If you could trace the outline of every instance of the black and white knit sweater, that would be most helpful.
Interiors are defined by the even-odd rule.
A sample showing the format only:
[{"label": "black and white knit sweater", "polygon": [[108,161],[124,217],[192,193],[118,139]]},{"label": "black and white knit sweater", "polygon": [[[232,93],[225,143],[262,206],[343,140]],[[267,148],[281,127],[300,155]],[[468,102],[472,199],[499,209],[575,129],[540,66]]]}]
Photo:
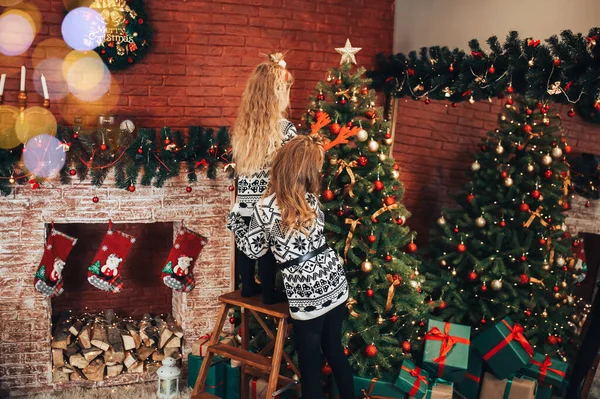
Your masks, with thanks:
[{"label": "black and white knit sweater", "polygon": [[[239,175],[237,181],[237,201],[234,208],[244,217],[250,217],[252,213],[255,204],[260,200],[270,181],[269,174],[270,165],[264,165],[263,169],[256,172],[249,176]],[[297,135],[297,131],[293,123],[283,118],[279,124],[282,140],[282,145],[289,141]]]},{"label": "black and white knit sweater", "polygon": [[291,317],[298,320],[309,320],[320,316],[346,301],[348,297],[348,286],[343,267],[337,254],[327,246],[324,234],[324,214],[319,208],[317,198],[312,194],[306,194],[306,200],[317,213],[317,220],[308,235],[295,230],[285,230],[281,224],[281,213],[274,194],[259,201],[254,208],[249,226],[242,220],[242,216],[236,211],[229,213],[227,227],[234,233],[237,246],[250,258],[257,259],[264,255],[270,248],[276,259],[277,263],[281,265],[315,251],[320,253],[304,261],[281,269],[290,309]]}]

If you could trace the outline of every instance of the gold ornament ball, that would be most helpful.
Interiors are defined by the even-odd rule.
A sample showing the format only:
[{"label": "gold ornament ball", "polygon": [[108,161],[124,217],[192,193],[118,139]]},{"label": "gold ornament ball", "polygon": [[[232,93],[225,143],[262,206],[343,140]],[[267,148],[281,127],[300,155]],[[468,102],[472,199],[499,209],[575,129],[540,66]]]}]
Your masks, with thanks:
[{"label": "gold ornament ball", "polygon": [[481,167],[481,166],[478,161],[475,161],[471,166],[472,171],[479,171]]},{"label": "gold ornament ball", "polygon": [[485,218],[481,217],[476,218],[475,223],[477,227],[481,228],[485,227],[486,223],[486,222]]},{"label": "gold ornament ball", "polygon": [[385,138],[384,140],[384,144],[388,146],[391,146],[393,143],[393,139],[391,138]]},{"label": "gold ornament ball", "polygon": [[492,280],[491,284],[491,288],[496,291],[498,291],[501,289],[502,289],[503,284],[501,280],[497,279],[493,280]]},{"label": "gold ornament ball", "polygon": [[368,135],[367,131],[363,129],[360,129],[356,136],[356,137],[359,142],[363,142],[367,140],[369,136]]},{"label": "gold ornament ball", "polygon": [[418,284],[416,280],[410,280],[410,283],[409,283],[411,287],[415,288],[419,285]]},{"label": "gold ornament ball", "polygon": [[569,305],[573,305],[575,301],[574,297],[570,295],[568,296],[567,297],[567,302]]},{"label": "gold ornament ball", "polygon": [[334,157],[331,157],[329,161],[330,165],[337,165],[338,161],[338,158]]},{"label": "gold ornament ball", "polygon": [[555,299],[559,299],[561,298],[561,294],[560,292],[556,292],[555,294],[554,292],[554,297]]},{"label": "gold ornament ball", "polygon": [[559,304],[558,302],[556,305],[556,308],[560,308],[561,306],[560,302]]},{"label": "gold ornament ball", "polygon": [[542,163],[547,166],[551,164],[552,162],[552,158],[551,156],[547,154],[542,157]]},{"label": "gold ornament ball", "polygon": [[372,271],[373,267],[371,262],[367,260],[366,260],[361,263],[361,271],[365,273],[369,273]]},{"label": "gold ornament ball", "polygon": [[397,179],[399,179],[400,175],[399,171],[395,170],[392,170],[391,174],[392,178]]},{"label": "gold ornament ball", "polygon": [[532,164],[528,164],[527,167],[527,171],[531,173],[535,171],[535,167]]},{"label": "gold ornament ball", "polygon": [[565,259],[562,257],[558,257],[556,260],[556,262],[559,267],[563,267],[566,263]]},{"label": "gold ornament ball", "polygon": [[456,276],[457,274],[457,273],[456,269],[452,269],[451,274],[452,276]]},{"label": "gold ornament ball", "polygon": [[445,219],[443,216],[440,216],[437,220],[437,224],[440,226],[442,226],[446,224],[446,220]]},{"label": "gold ornament ball", "polygon": [[511,177],[507,177],[504,181],[504,185],[507,187],[509,187],[513,185],[513,179]]},{"label": "gold ornament ball", "polygon": [[547,318],[548,316],[548,314],[546,310],[545,310],[541,313],[541,317],[543,318]]},{"label": "gold ornament ball", "polygon": [[368,142],[368,148],[369,152],[375,153],[376,152],[379,150],[379,143],[376,141],[372,139]]},{"label": "gold ornament ball", "polygon": [[503,146],[499,144],[496,148],[496,153],[499,154],[499,155],[504,153],[504,148]]},{"label": "gold ornament ball", "polygon": [[292,378],[294,381],[299,381],[299,378],[297,374],[294,374]]},{"label": "gold ornament ball", "polygon": [[506,120],[506,116],[505,115],[501,115],[500,118],[503,122],[504,121]]},{"label": "gold ornament ball", "polygon": [[447,266],[447,261],[445,260],[441,260],[440,263],[440,265],[444,267]]},{"label": "gold ornament ball", "polygon": [[529,60],[528,63],[529,67],[533,67],[535,64],[535,62],[533,58]]},{"label": "gold ornament ball", "polygon": [[550,270],[550,264],[547,262],[545,262],[542,267],[542,269],[548,271],[546,270]]},{"label": "gold ornament ball", "polygon": [[387,155],[382,152],[381,152],[378,157],[379,161],[383,162],[387,159]]},{"label": "gold ornament ball", "polygon": [[561,287],[563,288],[567,288],[567,283],[566,281],[562,281],[561,283]]},{"label": "gold ornament ball", "polygon": [[558,147],[554,147],[552,150],[552,155],[554,158],[558,158],[562,157],[563,153],[562,149]]},{"label": "gold ornament ball", "polygon": [[573,321],[573,322],[578,323],[579,321],[580,320],[578,315],[577,314],[573,314],[571,317]]},{"label": "gold ornament ball", "polygon": [[15,183],[15,179],[11,176],[9,179],[9,184],[13,184]]},{"label": "gold ornament ball", "polygon": [[385,320],[380,314],[377,320],[377,324],[380,325],[384,324]]}]

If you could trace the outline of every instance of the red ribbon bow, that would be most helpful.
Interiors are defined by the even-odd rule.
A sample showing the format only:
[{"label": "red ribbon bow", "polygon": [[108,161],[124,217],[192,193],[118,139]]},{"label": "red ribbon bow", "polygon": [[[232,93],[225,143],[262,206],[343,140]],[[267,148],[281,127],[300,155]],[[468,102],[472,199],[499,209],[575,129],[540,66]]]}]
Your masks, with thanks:
[{"label": "red ribbon bow", "polygon": [[438,340],[442,341],[440,352],[440,357],[433,359],[433,363],[439,363],[438,368],[438,377],[443,377],[444,366],[447,356],[453,348],[455,344],[463,344],[470,345],[470,340],[460,337],[450,335],[450,323],[446,322],[444,326],[444,332],[442,333],[437,327],[433,327],[425,336],[425,340]]},{"label": "red ribbon bow", "polygon": [[464,97],[472,94],[472,90],[470,89],[466,91],[461,95]]},{"label": "red ribbon bow", "polygon": [[564,91],[568,91],[571,87],[573,82],[571,81],[569,81],[565,86]]},{"label": "red ribbon bow", "polygon": [[415,70],[410,68],[407,68],[408,75],[410,76],[414,76],[415,74]]},{"label": "red ribbon bow", "polygon": [[202,159],[202,160],[195,163],[195,168],[197,168],[201,166],[205,167],[207,166],[207,162],[206,159]]},{"label": "red ribbon bow", "polygon": [[543,362],[544,363],[541,363],[537,361],[532,359],[530,362],[533,364],[538,366],[540,370],[540,375],[539,380],[540,382],[544,382],[545,376],[546,376],[548,371],[550,371],[564,378],[565,374],[565,373],[559,370],[551,368],[550,367],[552,364],[551,358],[548,356],[546,356]]},{"label": "red ribbon bow", "polygon": [[401,368],[406,371],[413,377],[416,379],[410,392],[409,391],[409,396],[413,396],[418,392],[420,387],[421,381],[425,383],[425,385],[428,385],[427,378],[423,375],[421,375],[421,368],[417,367],[414,369],[410,369],[407,367],[403,365]]},{"label": "red ribbon bow", "polygon": [[484,356],[484,360],[488,360],[492,357],[508,344],[509,342],[513,340],[519,343],[526,351],[530,357],[533,356],[533,350],[531,346],[527,340],[523,335],[524,330],[522,326],[516,323],[511,327],[505,320],[501,320],[506,326],[509,329],[510,333],[506,338],[497,345]]},{"label": "red ribbon bow", "polygon": [[480,51],[472,51],[471,54],[474,57],[482,57],[483,53]]},{"label": "red ribbon bow", "polygon": [[596,36],[598,35],[592,35],[594,36],[586,37],[587,42],[588,41],[589,42],[596,41],[598,37]]},{"label": "red ribbon bow", "polygon": [[541,43],[540,40],[529,40],[528,42],[528,46],[531,47],[536,47]]}]

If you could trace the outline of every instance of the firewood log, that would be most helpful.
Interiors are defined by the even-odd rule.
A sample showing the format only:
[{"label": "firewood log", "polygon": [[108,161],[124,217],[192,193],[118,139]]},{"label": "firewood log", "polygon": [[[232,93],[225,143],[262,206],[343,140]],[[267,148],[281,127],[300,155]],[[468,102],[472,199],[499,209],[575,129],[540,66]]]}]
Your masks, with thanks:
[{"label": "firewood log", "polygon": [[88,362],[90,362],[96,358],[100,355],[104,353],[101,349],[95,348],[90,348],[88,349],[83,349],[82,348],[81,353]]},{"label": "firewood log", "polygon": [[125,357],[123,341],[120,330],[115,327],[108,327],[108,339],[110,346],[110,350],[106,352],[111,354],[109,355],[111,356],[105,355],[105,360],[107,363],[112,362],[118,363],[122,363]]},{"label": "firewood log", "polygon": [[128,368],[128,372],[131,373],[143,373],[144,371],[144,363],[142,362],[138,362],[138,363],[134,365],[130,368]]},{"label": "firewood log", "polygon": [[82,369],[88,366],[89,363],[80,352],[70,356],[69,359],[69,365],[73,367],[78,367],[76,368]]},{"label": "firewood log", "polygon": [[63,351],[65,355],[65,356],[69,357],[74,354],[79,353],[81,350],[81,346],[76,343],[78,342],[73,342],[68,346],[66,350]]},{"label": "firewood log", "polygon": [[132,335],[131,335],[127,332],[121,330],[121,336],[123,341],[124,349],[125,350],[131,350],[136,348],[136,343]]},{"label": "firewood log", "polygon": [[173,334],[173,332],[168,328],[167,323],[163,321],[159,316],[155,317],[155,322],[159,337],[158,348],[160,349],[164,347],[164,346],[169,340]]},{"label": "firewood log", "polygon": [[52,353],[53,367],[54,368],[56,369],[64,366],[65,365],[64,361],[64,357],[63,350],[61,349],[52,349]]},{"label": "firewood log", "polygon": [[161,362],[164,358],[165,357],[164,354],[162,350],[157,350],[152,353],[152,360],[156,362]]},{"label": "firewood log", "polygon": [[106,327],[100,323],[95,323],[93,327],[91,345],[101,349],[105,352],[110,346],[108,342],[107,333]]},{"label": "firewood log", "polygon": [[125,356],[124,363],[124,365],[128,368],[126,369],[131,369],[132,367],[138,363],[138,361],[134,354],[131,353],[133,352],[128,351]]},{"label": "firewood log", "polygon": [[80,370],[75,369],[74,372],[69,375],[70,377],[70,381],[85,381],[86,379],[86,378]]},{"label": "firewood log", "polygon": [[86,349],[91,348],[91,328],[93,324],[93,322],[88,322],[82,329],[79,334],[77,338],[81,346]]},{"label": "firewood log", "polygon": [[172,338],[166,343],[165,348],[177,348],[181,347],[181,338],[180,338],[176,336],[172,336]]},{"label": "firewood log", "polygon": [[175,335],[180,338],[184,337],[183,336],[183,330],[181,326],[176,322],[173,316],[169,314],[166,318],[167,325],[170,331]]},{"label": "firewood log", "polygon": [[142,346],[141,348],[136,351],[136,356],[140,361],[144,361],[145,360],[152,355],[152,354],[156,349],[157,348],[153,347]]},{"label": "firewood log", "polygon": [[60,370],[53,370],[52,375],[52,382],[55,383],[61,383],[68,382],[70,378],[68,373],[66,373]]},{"label": "firewood log", "polygon": [[71,342],[71,335],[68,330],[68,327],[64,324],[59,324],[56,328],[54,332],[51,347],[55,349],[66,349]]},{"label": "firewood log", "polygon": [[83,373],[89,381],[103,381],[104,379],[105,363],[101,358],[97,358],[90,363],[87,367],[83,369]]},{"label": "firewood log", "polygon": [[79,334],[83,327],[83,322],[79,319],[78,319],[69,327],[69,331],[73,336],[77,336]]},{"label": "firewood log", "polygon": [[123,364],[119,364],[115,365],[107,366],[107,377],[113,377],[118,375],[122,372],[124,367]]},{"label": "firewood log", "polygon": [[140,335],[139,329],[132,323],[127,323],[126,326],[127,330],[133,339],[135,343],[135,348],[139,348],[141,345],[142,341]]}]

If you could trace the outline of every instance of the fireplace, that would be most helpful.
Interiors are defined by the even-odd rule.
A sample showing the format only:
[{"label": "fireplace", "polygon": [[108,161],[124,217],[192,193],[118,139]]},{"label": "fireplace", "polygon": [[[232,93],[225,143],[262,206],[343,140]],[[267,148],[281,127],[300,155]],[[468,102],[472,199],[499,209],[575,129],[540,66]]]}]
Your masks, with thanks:
[{"label": "fireplace", "polygon": [[[62,185],[57,181],[46,182],[37,191],[28,186],[17,187],[10,196],[0,198],[0,285],[3,293],[0,299],[0,368],[4,371],[0,383],[0,397],[11,395],[25,395],[54,389],[51,341],[52,318],[57,322],[61,312],[105,311],[112,309],[118,317],[142,318],[149,312],[153,324],[155,315],[171,316],[181,326],[183,360],[191,350],[191,345],[201,336],[212,331],[219,307],[217,296],[232,289],[232,243],[230,235],[224,226],[226,216],[231,206],[232,195],[228,188],[232,182],[220,172],[215,181],[201,176],[189,194],[186,190],[188,183],[185,175],[168,181],[163,188],[137,186],[134,193],[116,188],[111,177],[99,188],[73,180],[72,185]],[[109,218],[113,221],[115,228],[133,234],[138,240],[123,264],[124,291],[122,298],[132,296],[124,290],[143,290],[143,301],[122,300],[120,295],[101,292],[82,279],[87,271],[89,261],[106,231]],[[189,293],[173,292],[160,281],[161,266],[173,243],[173,236],[183,223],[185,227],[208,237],[208,242],[192,268],[197,287]],[[47,299],[33,288],[34,275],[40,263],[48,227],[51,222],[55,222],[55,229],[79,238],[65,266],[64,293],[57,298]],[[82,380],[62,382],[61,388],[71,385],[120,385],[156,379],[153,373],[144,373],[124,374],[98,382]],[[143,250],[140,243],[147,236],[152,248]],[[150,297],[157,300],[151,303],[146,300]],[[98,196],[99,202],[91,201]]]}]

